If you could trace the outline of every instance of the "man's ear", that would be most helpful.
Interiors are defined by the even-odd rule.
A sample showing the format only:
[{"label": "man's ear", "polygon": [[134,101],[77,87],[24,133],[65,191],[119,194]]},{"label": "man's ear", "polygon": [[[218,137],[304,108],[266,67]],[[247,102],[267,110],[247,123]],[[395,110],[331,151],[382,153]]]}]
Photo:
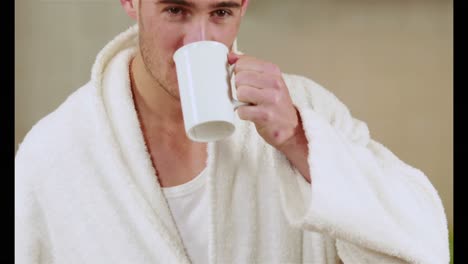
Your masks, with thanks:
[{"label": "man's ear", "polygon": [[135,20],[137,20],[137,16],[138,0],[120,0],[122,6],[126,12],[128,16]]},{"label": "man's ear", "polygon": [[246,12],[249,2],[249,0],[242,0],[241,9],[241,16],[244,16]]}]

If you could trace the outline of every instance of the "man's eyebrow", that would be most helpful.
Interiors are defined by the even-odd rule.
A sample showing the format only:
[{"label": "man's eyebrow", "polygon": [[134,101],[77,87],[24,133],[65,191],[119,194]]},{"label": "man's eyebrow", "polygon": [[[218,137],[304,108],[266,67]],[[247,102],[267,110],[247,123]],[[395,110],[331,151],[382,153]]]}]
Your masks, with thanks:
[{"label": "man's eyebrow", "polygon": [[224,2],[220,2],[213,4],[210,5],[211,8],[239,8],[242,6],[238,3],[233,1],[222,1]]},{"label": "man's eyebrow", "polygon": [[[185,0],[160,0],[156,3],[161,4],[171,4],[189,7],[195,7],[195,4],[196,3]],[[223,1],[221,2],[215,3],[210,5],[210,8],[240,8],[241,6],[242,5],[238,3],[233,1]]]},{"label": "man's eyebrow", "polygon": [[196,5],[192,2],[191,2],[184,0],[160,0],[156,3],[161,4],[171,4],[183,6],[189,7],[193,7]]}]

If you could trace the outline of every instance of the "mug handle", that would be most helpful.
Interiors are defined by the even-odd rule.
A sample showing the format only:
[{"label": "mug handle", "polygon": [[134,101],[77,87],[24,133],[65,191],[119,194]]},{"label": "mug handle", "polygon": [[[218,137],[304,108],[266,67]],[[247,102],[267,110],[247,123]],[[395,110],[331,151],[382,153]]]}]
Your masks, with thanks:
[{"label": "mug handle", "polygon": [[234,81],[233,79],[235,78],[234,67],[236,65],[232,64],[234,65],[229,65],[228,69],[229,73],[230,86],[231,90],[232,99],[232,103],[234,107],[234,112],[239,106],[252,105],[249,103],[242,102],[238,100],[237,100],[235,79]]}]

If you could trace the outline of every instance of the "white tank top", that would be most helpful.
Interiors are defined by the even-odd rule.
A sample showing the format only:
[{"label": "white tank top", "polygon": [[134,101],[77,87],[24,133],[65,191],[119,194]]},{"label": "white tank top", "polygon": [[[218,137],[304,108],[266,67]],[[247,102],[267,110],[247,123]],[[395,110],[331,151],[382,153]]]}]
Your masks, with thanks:
[{"label": "white tank top", "polygon": [[167,200],[187,253],[192,263],[208,263],[208,198],[206,185],[206,168],[196,177],[187,183],[177,186],[162,188],[164,194]]}]

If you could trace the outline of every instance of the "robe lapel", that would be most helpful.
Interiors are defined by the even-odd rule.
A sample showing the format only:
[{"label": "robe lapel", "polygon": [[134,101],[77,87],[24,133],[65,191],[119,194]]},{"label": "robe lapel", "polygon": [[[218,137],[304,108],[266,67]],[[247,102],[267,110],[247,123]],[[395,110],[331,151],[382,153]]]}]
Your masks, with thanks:
[{"label": "robe lapel", "polygon": [[[102,77],[102,99],[104,103],[104,107],[118,146],[124,164],[128,171],[119,175],[112,175],[112,177],[122,176],[126,178],[124,180],[128,185],[128,191],[133,193],[134,201],[129,201],[140,205],[142,216],[148,220],[154,228],[154,230],[148,230],[149,233],[156,231],[166,242],[168,246],[177,258],[177,263],[189,263],[189,261],[175,223],[172,218],[172,215],[159,183],[148,152],[144,140],[133,101],[130,87],[129,70],[129,62],[136,50],[132,48],[123,51],[110,61]],[[159,239],[157,234],[153,239]]]},{"label": "robe lapel", "polygon": [[212,165],[208,175],[208,183],[210,207],[210,213],[209,217],[210,225],[209,263],[231,263],[235,262],[246,263],[255,263],[256,237],[254,232],[257,227],[256,202],[254,189],[256,188],[256,177],[251,177],[251,172],[255,172],[255,164],[244,163],[244,159],[249,160],[246,156],[250,149],[249,133],[255,133],[252,129],[246,129],[250,124],[245,121],[240,121],[236,115],[236,131],[233,135],[210,146],[209,153],[209,164]]}]

